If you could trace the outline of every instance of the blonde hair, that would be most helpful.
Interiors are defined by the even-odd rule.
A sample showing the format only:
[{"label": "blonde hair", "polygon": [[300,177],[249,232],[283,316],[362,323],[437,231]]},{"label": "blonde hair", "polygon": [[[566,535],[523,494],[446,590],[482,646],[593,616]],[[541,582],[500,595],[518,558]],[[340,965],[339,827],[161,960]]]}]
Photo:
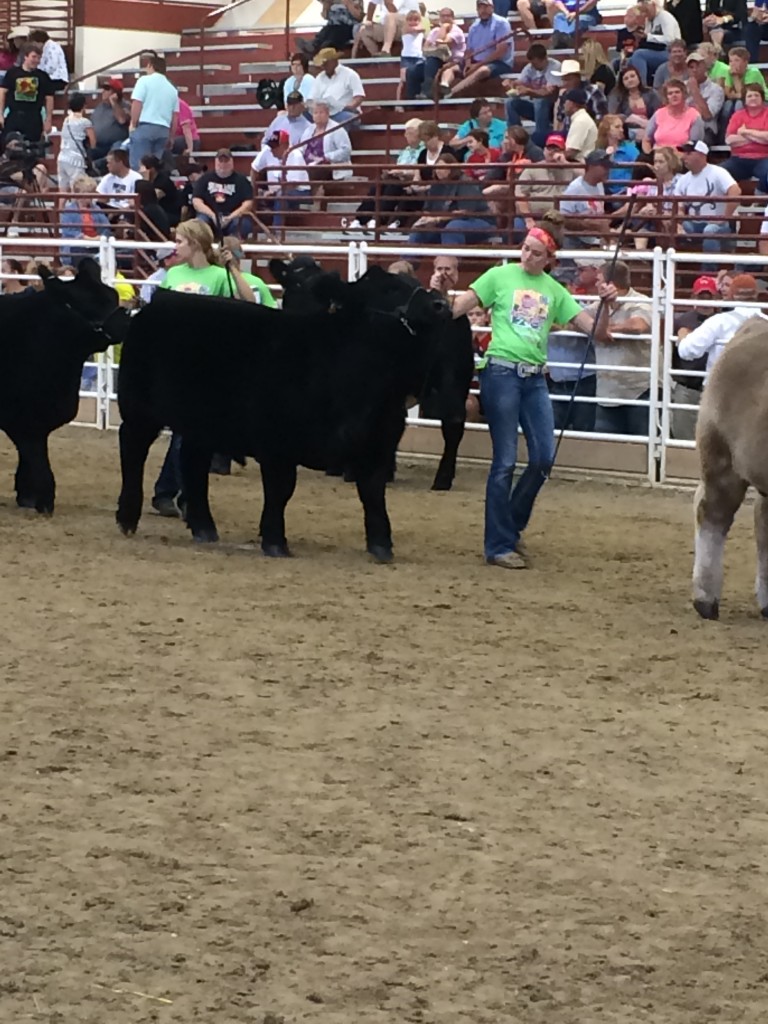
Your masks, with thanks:
[{"label": "blonde hair", "polygon": [[210,265],[220,265],[218,257],[213,248],[214,242],[214,235],[212,230],[205,222],[198,220],[188,220],[179,224],[176,230],[176,236],[184,239],[201,250]]},{"label": "blonde hair", "polygon": [[85,174],[81,174],[76,177],[72,183],[72,191],[79,194],[96,193],[97,189],[97,181]]},{"label": "blonde hair", "polygon": [[585,39],[582,44],[581,61],[584,79],[589,80],[597,69],[598,67],[610,65],[604,46],[596,40],[590,39]]},{"label": "blonde hair", "polygon": [[670,146],[662,146],[654,148],[653,156],[661,156],[665,159],[673,174],[677,174],[681,172],[683,168],[683,162],[678,152]]}]

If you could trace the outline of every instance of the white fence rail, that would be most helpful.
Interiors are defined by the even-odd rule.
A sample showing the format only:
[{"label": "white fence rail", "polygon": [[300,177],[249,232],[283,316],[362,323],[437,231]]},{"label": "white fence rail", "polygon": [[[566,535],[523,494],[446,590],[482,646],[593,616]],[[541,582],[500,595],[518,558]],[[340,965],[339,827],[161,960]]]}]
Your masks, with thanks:
[{"label": "white fence rail", "polygon": [[[676,381],[704,376],[690,371],[672,370],[672,355],[676,339],[674,325],[675,315],[693,307],[727,308],[731,304],[720,299],[709,302],[694,300],[679,288],[681,266],[714,275],[725,266],[758,273],[764,266],[764,258],[756,256],[675,252],[658,249],[651,251],[622,251],[621,259],[632,267],[642,264],[651,271],[652,290],[644,299],[649,309],[651,325],[649,334],[631,336],[633,341],[647,345],[648,363],[633,367],[599,362],[585,364],[586,374],[615,370],[650,377],[652,384],[648,398],[616,399],[612,404],[647,408],[647,428],[644,434],[619,434],[600,431],[566,431],[561,464],[597,469],[611,469],[646,478],[652,485],[695,476],[694,444],[689,423],[681,436],[675,436],[680,413],[696,411],[696,392],[688,393],[683,400],[675,401]],[[470,252],[439,247],[418,249],[351,241],[345,245],[245,244],[244,253],[256,264],[268,257],[306,254],[346,262],[348,279],[356,279],[370,263],[417,258],[421,264],[437,255],[489,260],[489,264],[516,259],[518,251],[474,248]],[[120,360],[112,348],[84,367],[79,424],[102,429],[115,428],[119,423],[115,389]],[[156,244],[103,239],[91,241],[77,240],[78,249],[91,248],[99,259],[105,283],[114,284],[122,258],[139,249],[155,250]],[[0,238],[0,260],[17,257],[26,250],[50,251],[51,257],[59,255],[72,240],[37,238]],[[408,412],[408,451],[430,453],[436,449],[436,421],[419,418],[417,406]],[[469,422],[463,454],[483,458],[489,455],[486,424]],[[593,258],[610,259],[612,252],[595,254],[579,250],[560,253],[561,260]],[[608,398],[579,395],[576,401],[604,408],[611,404]],[[553,361],[551,367],[576,374],[581,358],[573,362]],[[144,283],[124,272],[121,279],[138,287]],[[554,403],[568,402],[567,395],[552,395]],[[15,275],[0,274],[0,291],[6,278]],[[600,457],[595,465],[590,457],[599,451]],[[636,457],[640,449],[645,453],[642,461]],[[25,281],[34,279],[29,275],[21,275]],[[569,443],[573,456],[567,458]],[[558,332],[561,338],[570,332]]]}]

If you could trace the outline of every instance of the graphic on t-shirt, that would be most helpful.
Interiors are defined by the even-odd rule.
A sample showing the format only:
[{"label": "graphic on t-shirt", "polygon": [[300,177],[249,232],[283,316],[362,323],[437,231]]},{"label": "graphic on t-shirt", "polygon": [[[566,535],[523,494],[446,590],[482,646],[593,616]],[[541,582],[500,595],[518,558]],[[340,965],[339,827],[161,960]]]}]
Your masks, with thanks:
[{"label": "graphic on t-shirt", "polygon": [[209,181],[208,186],[208,191],[209,195],[213,196],[215,202],[220,203],[226,202],[227,198],[233,196],[236,190],[236,183],[226,183]]},{"label": "graphic on t-shirt", "polygon": [[14,95],[15,100],[21,102],[35,102],[38,100],[39,80],[35,75],[31,77],[20,77],[16,79]]},{"label": "graphic on t-shirt", "polygon": [[537,331],[547,321],[550,301],[549,297],[537,291],[529,289],[518,289],[513,292],[512,307],[510,313],[510,323],[517,327],[526,327]]},{"label": "graphic on t-shirt", "polygon": [[190,281],[179,284],[178,286],[174,286],[173,291],[190,294],[205,295],[210,295],[212,294],[209,287],[202,283],[193,281]]}]

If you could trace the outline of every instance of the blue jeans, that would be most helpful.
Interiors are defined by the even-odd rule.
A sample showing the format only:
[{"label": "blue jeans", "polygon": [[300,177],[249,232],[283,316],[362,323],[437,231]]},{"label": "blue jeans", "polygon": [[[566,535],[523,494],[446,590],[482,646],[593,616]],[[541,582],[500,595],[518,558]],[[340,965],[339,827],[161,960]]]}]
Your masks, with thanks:
[{"label": "blue jeans", "polygon": [[405,99],[414,99],[420,93],[430,96],[434,80],[439,75],[444,63],[439,57],[430,56],[414,66],[408,68],[406,74]]},{"label": "blue jeans", "polygon": [[[614,406],[592,406],[597,409],[595,424],[595,431],[603,433],[624,434],[636,436],[648,436],[649,426],[649,408],[641,406],[618,405]],[[647,401],[650,397],[650,389],[638,395],[638,399]]]},{"label": "blue jeans", "polygon": [[180,495],[182,488],[181,469],[180,465],[181,435],[173,433],[171,437],[163,465],[154,486],[154,499],[168,498],[174,500]]},{"label": "blue jeans", "polygon": [[[514,551],[529,521],[535,500],[551,469],[554,458],[554,422],[552,405],[544,375],[520,377],[515,369],[491,363],[480,373],[481,404],[489,426],[493,452],[486,490],[484,552],[486,558],[493,558]],[[518,423],[522,428],[528,446],[529,464],[513,488],[518,442]]]},{"label": "blue jeans", "polygon": [[351,119],[359,116],[359,112],[342,109],[331,117],[330,119],[339,124],[342,124]]},{"label": "blue jeans", "polygon": [[704,236],[702,242],[702,251],[706,253],[719,253],[723,248],[725,242],[714,236],[730,233],[730,224],[725,221],[714,222],[685,220],[682,225],[685,234],[700,234]]},{"label": "blue jeans", "polygon": [[170,130],[167,126],[140,122],[130,138],[129,154],[131,168],[139,171],[141,158],[146,155],[152,155],[162,160],[170,137]]},{"label": "blue jeans", "polygon": [[445,223],[441,228],[421,230],[417,229],[409,233],[409,242],[413,244],[428,245],[440,245],[458,247],[484,242],[495,233],[496,227],[487,221],[479,218],[456,218]]},{"label": "blue jeans", "polygon": [[[250,217],[243,216],[232,220],[226,225],[221,228],[223,235],[235,235],[240,238],[247,238],[251,232],[253,226],[253,222]],[[219,230],[219,224],[207,215],[198,213],[195,218],[209,225],[216,235]]]},{"label": "blue jeans", "polygon": [[757,189],[761,192],[768,192],[768,158],[746,158],[733,154],[721,165],[738,181],[754,177],[757,181]]},{"label": "blue jeans", "polygon": [[522,118],[534,121],[535,127],[534,140],[539,144],[543,144],[547,136],[552,130],[554,106],[554,99],[543,97],[530,98],[522,97],[514,97],[507,100],[505,105],[507,121],[509,125],[520,125]]},{"label": "blue jeans", "polygon": [[768,24],[761,24],[751,21],[747,21],[744,28],[745,45],[749,53],[749,63],[757,63],[760,58],[760,42],[768,38]]},{"label": "blue jeans", "polygon": [[668,56],[666,49],[658,51],[649,49],[642,48],[635,51],[627,63],[636,68],[643,84],[652,85],[652,81],[653,75],[660,65],[666,62]]},{"label": "blue jeans", "polygon": [[311,193],[307,189],[290,188],[283,191],[283,193],[272,198],[272,203],[274,214],[272,225],[273,228],[280,228],[283,223],[283,213],[289,211],[298,209],[302,204],[311,203],[312,199]]}]

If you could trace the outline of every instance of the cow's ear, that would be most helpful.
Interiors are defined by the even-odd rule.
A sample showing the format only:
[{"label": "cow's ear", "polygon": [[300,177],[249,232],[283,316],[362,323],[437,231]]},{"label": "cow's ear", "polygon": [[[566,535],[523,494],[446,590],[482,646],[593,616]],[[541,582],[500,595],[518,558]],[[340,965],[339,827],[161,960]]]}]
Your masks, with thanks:
[{"label": "cow's ear", "polygon": [[55,277],[53,273],[49,268],[42,264],[38,264],[37,269],[38,276],[41,278],[44,283]]},{"label": "cow's ear", "polygon": [[341,280],[339,273],[335,271],[322,275],[312,286],[312,292],[316,299],[322,303],[328,305],[332,303],[338,306],[344,305],[345,301],[349,301],[352,290],[352,286]]},{"label": "cow's ear", "polygon": [[80,261],[76,277],[80,280],[95,282],[100,282],[101,276],[99,265],[92,257],[86,257]]},{"label": "cow's ear", "polygon": [[285,287],[288,276],[289,266],[287,262],[273,257],[268,264],[270,272],[277,283]]}]

